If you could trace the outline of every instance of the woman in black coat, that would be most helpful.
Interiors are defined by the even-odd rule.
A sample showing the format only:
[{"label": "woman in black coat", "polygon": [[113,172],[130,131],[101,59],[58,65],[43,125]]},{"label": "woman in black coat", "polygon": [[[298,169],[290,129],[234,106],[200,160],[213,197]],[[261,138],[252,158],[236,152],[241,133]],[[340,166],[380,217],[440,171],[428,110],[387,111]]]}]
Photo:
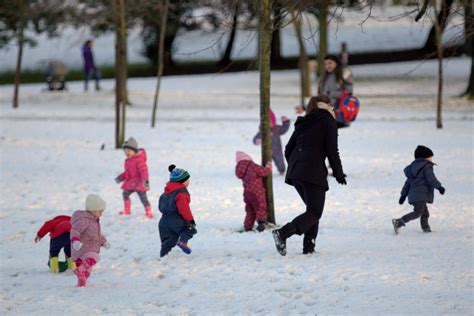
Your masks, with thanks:
[{"label": "woman in black coat", "polygon": [[293,221],[286,224],[280,229],[273,231],[276,247],[280,255],[286,255],[286,240],[294,234],[304,235],[303,246],[303,253],[306,254],[314,252],[316,238],[318,233],[319,221],[323,212],[326,192],[329,188],[327,179],[328,173],[325,161],[327,157],[337,182],[345,186],[346,182],[339,156],[337,126],[330,98],[326,95],[321,94],[316,97],[312,97],[308,103],[306,115],[298,118],[295,124],[295,129],[285,149],[285,156],[288,163],[288,169],[286,179],[286,183],[295,187],[306,206],[306,212],[296,217]]}]

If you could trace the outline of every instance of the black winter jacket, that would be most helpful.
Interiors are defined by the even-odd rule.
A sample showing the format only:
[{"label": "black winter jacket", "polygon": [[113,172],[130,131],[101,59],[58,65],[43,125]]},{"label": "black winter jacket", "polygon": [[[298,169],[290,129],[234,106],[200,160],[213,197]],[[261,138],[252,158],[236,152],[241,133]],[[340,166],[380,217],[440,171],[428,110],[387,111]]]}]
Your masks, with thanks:
[{"label": "black winter jacket", "polygon": [[298,180],[318,185],[328,190],[329,188],[327,179],[328,173],[325,162],[328,157],[335,178],[344,176],[338,149],[338,142],[337,125],[336,121],[333,117],[327,110],[320,109],[303,117],[299,117],[295,124],[295,129],[285,149],[285,157],[288,163],[288,171],[286,177],[286,183],[293,185],[293,180]]}]

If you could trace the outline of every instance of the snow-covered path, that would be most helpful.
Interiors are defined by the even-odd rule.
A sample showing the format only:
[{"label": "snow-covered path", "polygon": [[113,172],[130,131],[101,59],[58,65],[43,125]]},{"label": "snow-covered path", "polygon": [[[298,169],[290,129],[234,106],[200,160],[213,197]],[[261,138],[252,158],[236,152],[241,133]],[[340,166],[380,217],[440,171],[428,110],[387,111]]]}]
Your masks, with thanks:
[{"label": "snow-covered path", "polygon": [[[360,116],[350,129],[340,130],[340,150],[349,185],[343,188],[331,180],[315,256],[301,255],[301,237],[289,239],[287,258],[276,254],[270,232],[238,234],[244,216],[241,185],[233,174],[235,149],[245,150],[258,160],[260,149],[250,143],[258,127],[258,74],[254,72],[213,76],[165,77],[163,84],[163,97],[156,130],[148,128],[154,80],[130,80],[130,96],[134,104],[129,111],[128,136],[134,136],[148,152],[152,192],[148,195],[155,208],[167,177],[167,166],[173,162],[191,172],[192,207],[198,226],[198,234],[190,243],[194,253],[187,257],[176,249],[164,260],[159,259],[159,239],[156,220],[146,221],[137,197],[133,197],[133,216],[126,219],[116,215],[121,206],[121,191],[113,180],[123,165],[123,153],[113,150],[113,82],[104,82],[104,92],[83,94],[80,83],[71,83],[71,92],[64,94],[39,93],[40,85],[24,86],[21,109],[14,111],[9,108],[11,87],[0,87],[1,202],[0,207],[0,313],[5,314],[240,314],[414,313],[421,314],[473,314],[473,168],[473,108],[466,101],[452,97],[464,88],[469,63],[463,58],[448,63],[443,130],[436,130],[434,120],[435,63],[429,62],[418,77],[399,75],[411,65],[377,66],[353,69],[361,79],[356,85],[363,107]],[[58,214],[69,214],[81,207],[88,192],[99,192],[109,204],[102,221],[102,228],[112,245],[111,250],[102,250],[102,259],[91,278],[89,287],[77,289],[73,274],[51,275],[47,270],[48,240],[34,245],[33,238],[44,221]],[[390,220],[409,211],[409,206],[397,203],[403,180],[402,168],[412,160],[414,149],[419,143],[433,148],[437,165],[435,173],[447,190],[444,196],[436,195],[430,218],[433,234],[423,234],[416,222],[410,223],[398,237],[393,235]],[[272,103],[277,115],[288,115],[294,121],[293,107],[298,101],[298,75],[295,71],[273,72]],[[294,190],[275,174],[275,199],[278,223],[283,224],[302,211],[303,206]]]}]

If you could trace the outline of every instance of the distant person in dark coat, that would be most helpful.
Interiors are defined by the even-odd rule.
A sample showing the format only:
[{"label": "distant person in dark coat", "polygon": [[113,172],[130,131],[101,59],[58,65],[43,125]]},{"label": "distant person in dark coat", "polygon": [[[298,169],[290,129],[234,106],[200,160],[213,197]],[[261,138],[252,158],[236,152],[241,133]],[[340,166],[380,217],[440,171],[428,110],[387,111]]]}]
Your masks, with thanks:
[{"label": "distant person in dark coat", "polygon": [[425,146],[419,145],[415,151],[415,160],[408,166],[404,170],[407,179],[402,189],[399,204],[402,206],[408,196],[408,203],[414,206],[414,211],[405,215],[401,218],[392,220],[394,228],[396,234],[398,234],[401,227],[405,226],[406,223],[420,217],[420,222],[422,230],[427,233],[432,232],[428,222],[429,214],[427,203],[433,203],[434,199],[434,189],[438,189],[441,195],[445,194],[445,189],[437,179],[434,174],[433,167],[435,165],[432,161],[433,154],[432,150]]},{"label": "distant person in dark coat", "polygon": [[303,254],[314,253],[316,239],[318,234],[319,222],[323,212],[326,192],[329,188],[327,179],[328,171],[325,162],[327,157],[333,170],[334,175],[338,183],[345,185],[346,181],[339,156],[337,127],[330,98],[322,94],[310,99],[307,107],[306,116],[298,118],[295,124],[295,129],[285,149],[285,156],[288,162],[288,169],[286,177],[286,183],[293,185],[306,205],[306,212],[296,217],[293,221],[288,223],[281,228],[273,231],[276,248],[281,255],[286,255],[286,240],[294,234],[304,235],[303,246]]},{"label": "distant person in dark coat", "polygon": [[84,63],[84,67],[85,85],[84,87],[86,92],[88,89],[88,82],[91,77],[95,79],[95,80],[96,86],[95,84],[96,91],[100,90],[100,85],[99,83],[100,79],[100,75],[98,70],[94,62],[93,52],[92,54],[93,41],[91,40],[87,40],[89,41],[86,41],[82,48],[82,52]]}]

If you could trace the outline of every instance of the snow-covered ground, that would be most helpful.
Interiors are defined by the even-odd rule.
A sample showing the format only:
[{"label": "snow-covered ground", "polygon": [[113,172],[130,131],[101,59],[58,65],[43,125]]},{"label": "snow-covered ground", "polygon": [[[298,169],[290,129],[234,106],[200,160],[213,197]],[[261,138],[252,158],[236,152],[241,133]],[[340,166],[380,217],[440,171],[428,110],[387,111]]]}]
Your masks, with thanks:
[{"label": "snow-covered ground", "polygon": [[[347,43],[349,52],[396,50],[423,47],[431,26],[429,19],[414,23],[414,14],[407,14],[414,7],[382,6],[375,6],[370,13],[368,7],[362,10],[347,9],[343,11],[333,9],[330,18],[328,38],[330,52],[339,53],[343,42]],[[114,58],[114,34],[107,34],[96,38],[86,28],[80,29],[64,28],[60,37],[48,39],[46,35],[41,35],[36,38],[38,45],[32,48],[27,46],[24,50],[23,68],[37,68],[44,62],[50,59],[57,59],[61,60],[71,67],[79,69],[82,65],[81,46],[88,38],[94,38],[94,55],[98,65],[112,65]],[[179,33],[174,44],[173,52],[175,60],[218,60],[225,49],[229,34],[229,25],[224,25],[220,30],[211,32],[202,30]],[[238,29],[236,35],[232,59],[254,58],[257,51],[257,33],[253,30]],[[306,15],[303,19],[303,33],[308,53],[315,54],[318,50],[318,25],[312,16]],[[128,37],[128,58],[130,63],[147,62],[146,58],[142,55],[143,45],[139,28],[131,31]],[[298,56],[299,50],[294,29],[290,22],[281,30],[281,47],[283,56]],[[17,50],[13,42],[8,48],[0,50],[0,71],[15,69]],[[462,34],[462,23],[458,14],[453,14],[449,24],[444,33],[443,38],[444,42],[451,42]],[[367,19],[370,14],[371,18]]]},{"label": "snow-covered ground", "polygon": [[[33,314],[302,314],[350,313],[367,314],[472,314],[474,278],[473,263],[473,133],[474,105],[455,97],[464,89],[469,73],[469,60],[453,59],[446,64],[446,92],[443,130],[435,129],[435,62],[427,62],[415,73],[404,75],[417,64],[374,65],[369,67],[354,67],[356,93],[362,102],[360,117],[351,127],[340,131],[340,151],[345,172],[349,175],[347,186],[341,187],[331,180],[315,256],[301,255],[301,237],[291,238],[288,243],[288,256],[282,257],[276,253],[270,233],[238,233],[244,217],[241,185],[234,175],[234,152],[238,149],[249,152],[258,161],[259,149],[250,142],[258,127],[258,74],[254,72],[217,75],[166,77],[163,82],[157,129],[148,128],[155,81],[151,79],[129,80],[130,98],[134,104],[128,111],[127,136],[134,136],[148,152],[152,191],[149,195],[156,213],[157,201],[168,176],[167,167],[172,162],[191,172],[192,209],[196,218],[198,233],[190,243],[194,253],[188,257],[176,249],[164,260],[159,259],[160,245],[156,220],[147,220],[137,198],[133,196],[133,215],[129,219],[116,214],[122,205],[120,189],[113,179],[122,170],[123,153],[113,149],[113,82],[104,81],[104,91],[84,93],[80,82],[71,83],[69,93],[41,93],[42,85],[23,85],[21,92],[21,108],[10,110],[11,86],[0,87],[1,202],[0,207],[0,313],[16,315]],[[47,270],[48,238],[35,245],[33,238],[44,221],[58,214],[68,214],[83,207],[83,200],[88,192],[99,192],[109,204],[102,220],[102,228],[113,247],[102,251],[102,258],[86,288],[77,289],[75,276],[70,273],[52,275]],[[443,197],[436,193],[435,204],[430,207],[432,234],[423,234],[416,222],[410,223],[399,236],[394,236],[390,220],[410,211],[410,207],[397,205],[399,193],[404,181],[402,170],[413,159],[413,150],[419,143],[431,147],[435,154],[436,174],[448,191]],[[294,120],[293,107],[298,101],[298,74],[294,71],[272,72],[272,105],[277,115],[288,115]],[[274,185],[277,222],[281,225],[303,211],[303,205],[292,187],[285,185],[282,177],[274,174]]]}]

